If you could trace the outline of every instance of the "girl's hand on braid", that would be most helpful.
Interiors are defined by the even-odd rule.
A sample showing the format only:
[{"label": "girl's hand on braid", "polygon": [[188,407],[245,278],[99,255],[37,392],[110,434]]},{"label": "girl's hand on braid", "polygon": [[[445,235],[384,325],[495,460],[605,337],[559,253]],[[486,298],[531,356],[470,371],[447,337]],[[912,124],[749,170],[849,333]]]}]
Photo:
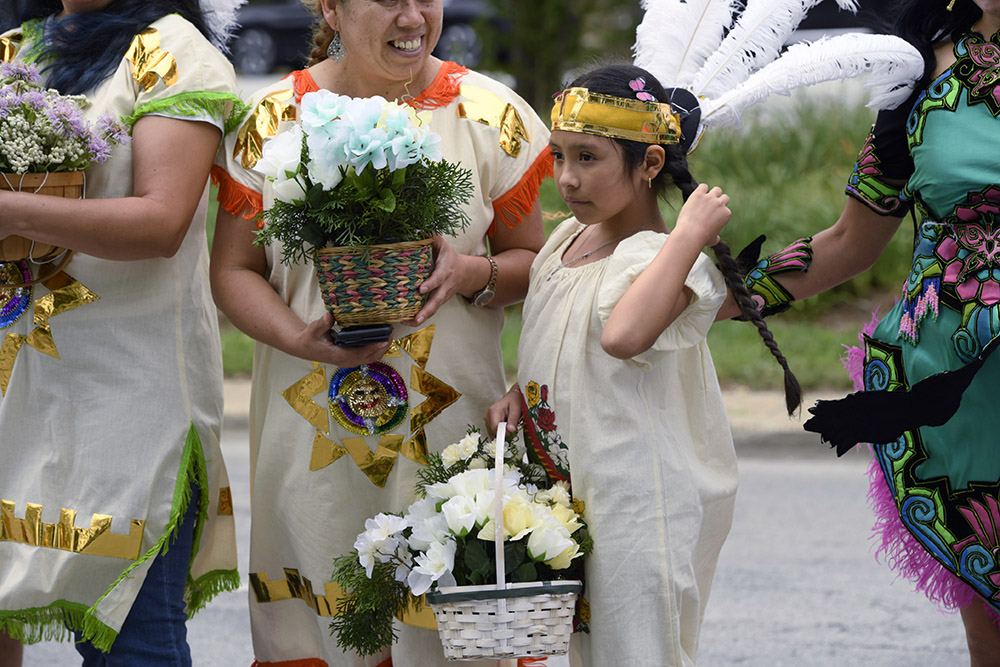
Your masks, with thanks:
[{"label": "girl's hand on braid", "polygon": [[728,207],[729,197],[719,187],[715,187],[710,190],[707,184],[700,184],[691,194],[685,202],[675,223],[674,234],[679,232],[685,235],[692,235],[701,240],[700,246],[714,246],[719,240],[719,234],[731,218],[731,212]]}]

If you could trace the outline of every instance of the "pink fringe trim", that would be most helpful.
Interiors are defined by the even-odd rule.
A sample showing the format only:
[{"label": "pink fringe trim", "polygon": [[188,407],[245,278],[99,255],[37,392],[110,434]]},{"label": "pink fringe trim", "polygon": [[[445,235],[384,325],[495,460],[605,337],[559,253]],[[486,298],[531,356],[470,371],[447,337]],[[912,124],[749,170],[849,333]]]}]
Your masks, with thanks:
[{"label": "pink fringe trim", "polygon": [[[909,531],[901,521],[895,500],[877,460],[873,456],[868,469],[870,484],[868,498],[875,520],[871,539],[876,543],[875,560],[886,564],[901,577],[915,584],[914,590],[922,593],[944,613],[954,613],[969,606],[978,598],[996,625],[1000,628],[1000,614],[974,591],[935,559],[930,553]],[[879,322],[877,307],[871,318],[858,335],[860,346],[845,346],[847,351],[842,361],[852,380],[856,391],[864,390],[864,336],[872,335]]]}]

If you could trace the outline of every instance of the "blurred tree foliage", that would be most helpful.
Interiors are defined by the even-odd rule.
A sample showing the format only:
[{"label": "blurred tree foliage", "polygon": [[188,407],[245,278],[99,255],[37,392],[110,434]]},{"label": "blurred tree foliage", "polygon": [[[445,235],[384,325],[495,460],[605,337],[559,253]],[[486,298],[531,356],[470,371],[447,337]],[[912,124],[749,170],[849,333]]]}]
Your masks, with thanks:
[{"label": "blurred tree foliage", "polygon": [[479,68],[507,72],[515,78],[517,90],[543,117],[547,117],[552,97],[572,75],[574,70],[585,66],[595,59],[629,59],[637,25],[641,17],[639,2],[624,3],[619,0],[575,0],[571,2],[556,2],[552,0],[486,0],[494,20],[481,22],[478,28],[484,42],[484,59]]}]

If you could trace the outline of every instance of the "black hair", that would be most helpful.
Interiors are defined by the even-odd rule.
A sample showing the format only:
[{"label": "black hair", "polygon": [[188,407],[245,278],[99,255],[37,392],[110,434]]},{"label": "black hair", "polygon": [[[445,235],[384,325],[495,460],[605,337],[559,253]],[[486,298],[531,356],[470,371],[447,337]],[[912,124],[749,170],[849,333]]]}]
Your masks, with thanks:
[{"label": "black hair", "polygon": [[973,0],[956,0],[951,11],[947,9],[947,0],[880,0],[880,10],[865,13],[866,23],[876,32],[896,35],[911,43],[923,56],[925,65],[924,76],[915,86],[915,90],[922,90],[929,84],[936,66],[934,45],[946,37],[957,43],[982,16],[982,11]]},{"label": "black hair", "polygon": [[[90,91],[111,75],[128,49],[135,35],[166,14],[177,13],[197,27],[208,39],[210,35],[197,0],[113,0],[105,9],[76,14],[54,21],[46,22],[43,43],[35,46],[31,56],[44,65],[46,85],[65,94],[82,94]],[[46,18],[62,12],[61,0],[6,0],[0,16],[0,28],[5,29],[16,27],[29,20]]]},{"label": "black hair", "polygon": [[[744,317],[755,325],[766,346],[784,370],[785,400],[789,415],[794,414],[801,404],[801,388],[745,285],[744,278],[727,244],[720,240],[712,248],[721,271]],[[613,64],[603,66],[577,77],[569,86],[584,87],[593,92],[631,99],[636,98],[636,92],[629,83],[640,78],[645,82],[644,90],[661,102],[671,102],[676,92],[665,89],[649,71],[629,64]],[[665,198],[674,186],[679,190],[685,202],[699,185],[689,171],[686,154],[694,139],[698,122],[686,123],[688,113],[697,113],[694,109],[681,110],[674,106],[681,115],[681,123],[687,136],[682,136],[680,145],[661,145],[666,154],[664,167],[651,183],[658,197]],[[620,139],[613,139],[622,149],[626,169],[630,174],[643,163],[649,144]]]}]

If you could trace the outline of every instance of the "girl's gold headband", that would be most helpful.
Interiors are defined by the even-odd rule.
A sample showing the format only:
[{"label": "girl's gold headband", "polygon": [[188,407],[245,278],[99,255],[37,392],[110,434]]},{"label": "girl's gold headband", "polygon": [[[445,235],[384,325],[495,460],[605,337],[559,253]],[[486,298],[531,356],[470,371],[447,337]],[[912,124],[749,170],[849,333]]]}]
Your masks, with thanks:
[{"label": "girl's gold headband", "polygon": [[557,95],[551,114],[551,130],[562,130],[653,144],[670,145],[679,144],[681,139],[681,126],[679,116],[669,104],[624,98],[592,92],[582,86],[564,90]]}]

